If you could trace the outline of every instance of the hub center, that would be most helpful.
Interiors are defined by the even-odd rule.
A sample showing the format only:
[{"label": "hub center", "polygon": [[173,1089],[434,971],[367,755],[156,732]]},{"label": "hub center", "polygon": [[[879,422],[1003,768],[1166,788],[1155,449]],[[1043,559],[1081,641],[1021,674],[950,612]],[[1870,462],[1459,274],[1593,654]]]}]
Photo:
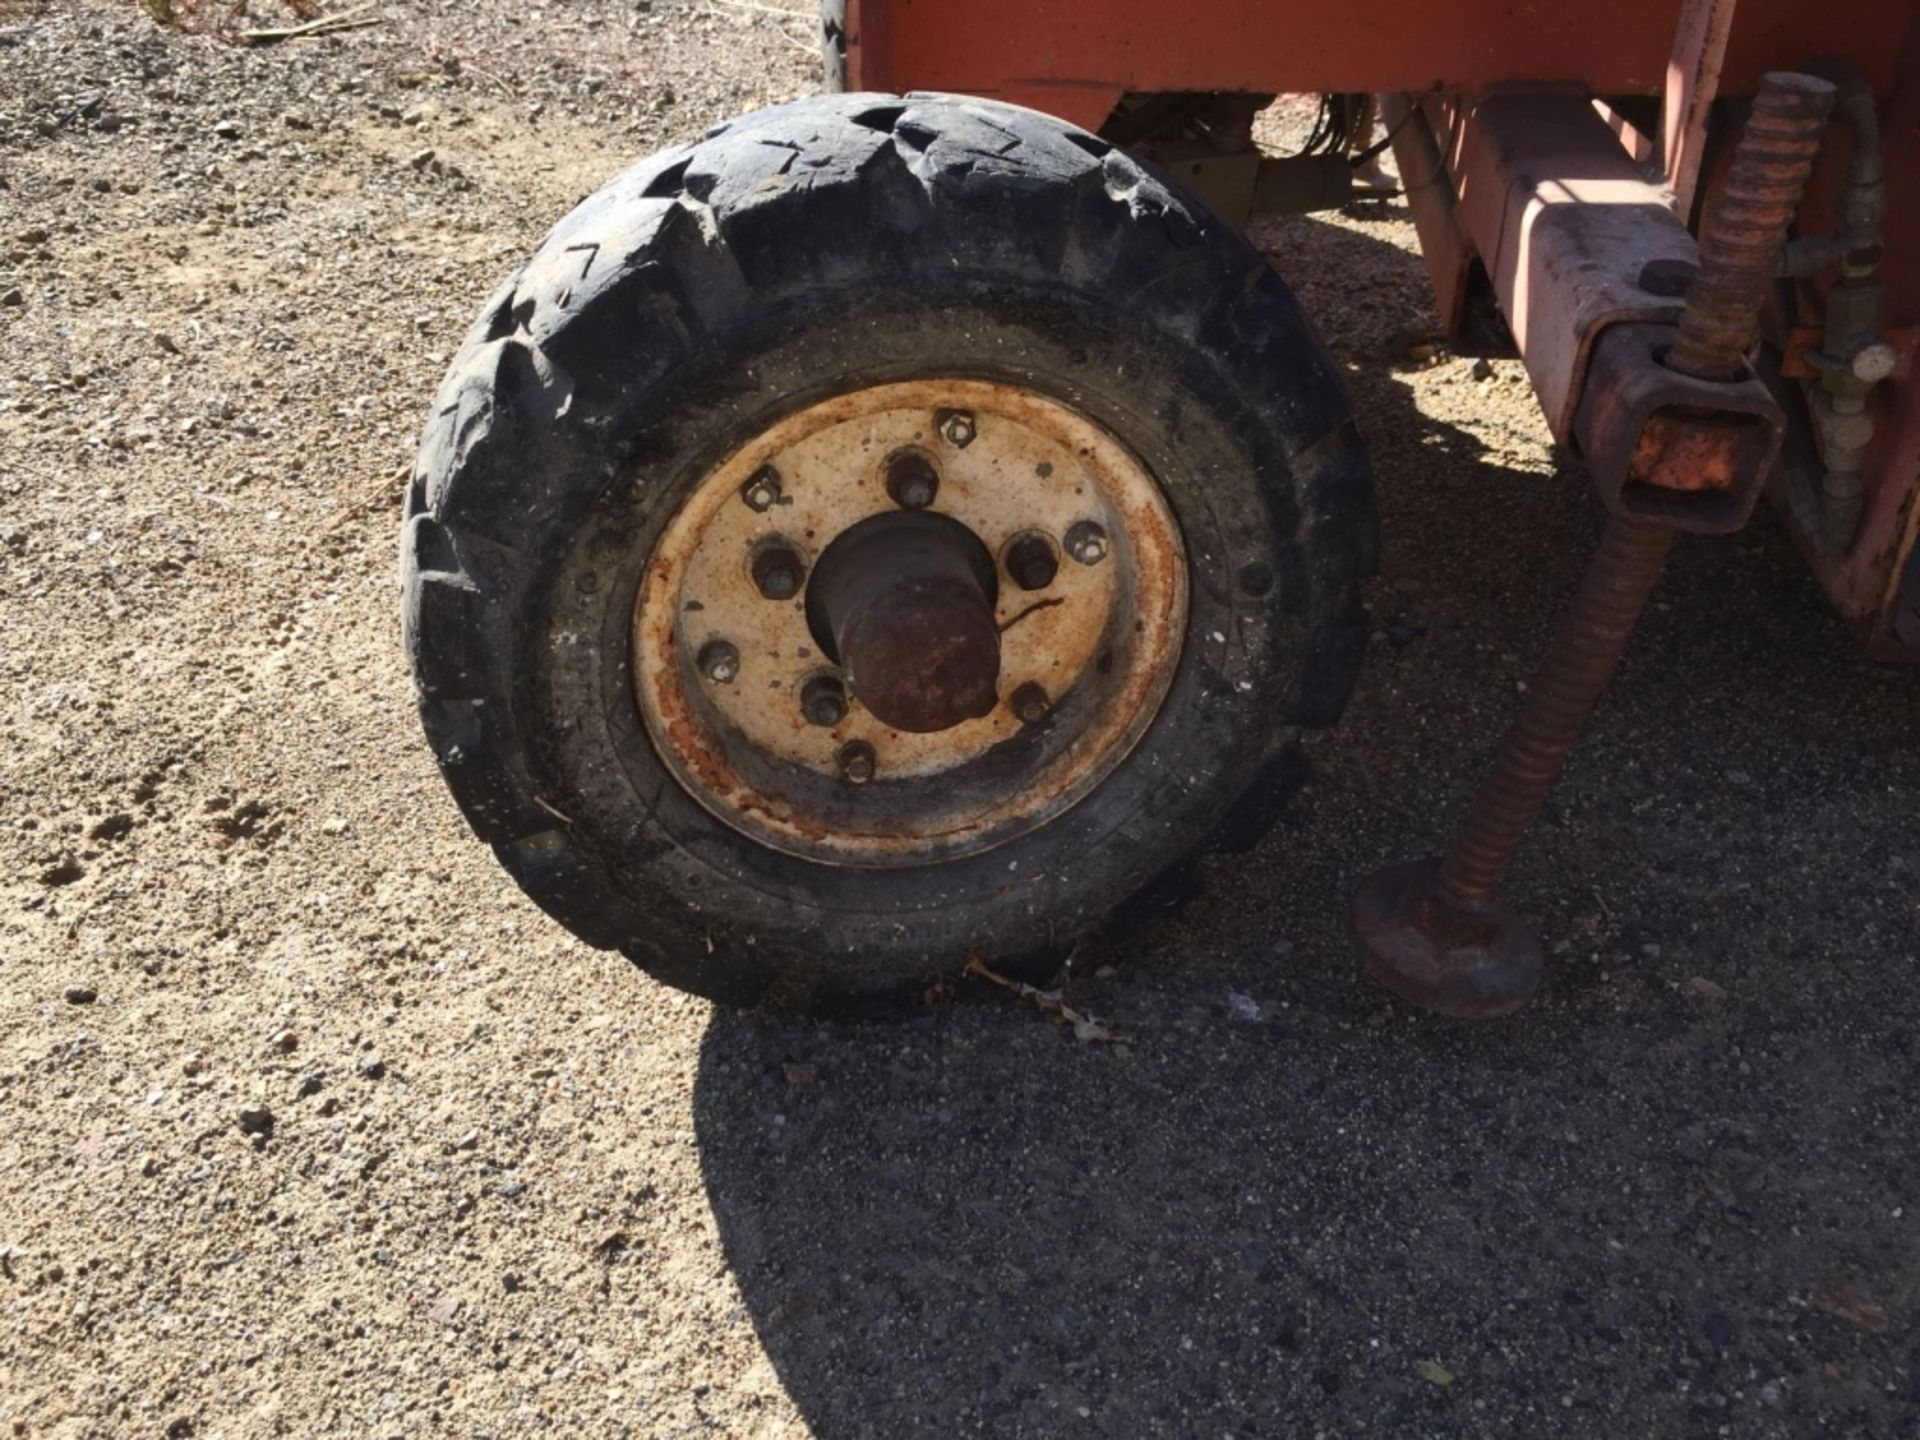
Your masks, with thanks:
[{"label": "hub center", "polygon": [[806,601],[809,626],[823,650],[840,664],[853,695],[884,724],[909,733],[934,733],[989,714],[997,702],[1001,655],[995,612],[997,581],[994,560],[982,541],[959,520],[928,510],[904,510],[872,516],[845,530],[828,545],[809,578]]}]

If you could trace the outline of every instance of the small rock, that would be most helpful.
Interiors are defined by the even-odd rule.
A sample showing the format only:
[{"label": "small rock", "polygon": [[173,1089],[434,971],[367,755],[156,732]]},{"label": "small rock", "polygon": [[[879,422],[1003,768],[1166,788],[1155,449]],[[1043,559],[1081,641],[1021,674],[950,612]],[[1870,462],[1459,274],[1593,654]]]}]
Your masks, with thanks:
[{"label": "small rock", "polygon": [[275,1118],[270,1110],[263,1106],[243,1109],[237,1115],[237,1123],[243,1134],[258,1136],[270,1136],[274,1128]]},{"label": "small rock", "polygon": [[311,130],[313,121],[306,115],[298,111],[287,111],[282,118],[283,123],[288,129],[303,130]]},{"label": "small rock", "polygon": [[436,1323],[443,1324],[450,1324],[458,1313],[461,1301],[456,1297],[448,1296],[435,1301],[427,1310],[427,1317]]},{"label": "small rock", "polygon": [[1417,624],[1403,614],[1397,614],[1388,621],[1385,630],[1386,639],[1396,652],[1407,650],[1427,633],[1424,627]]},{"label": "small rock", "polygon": [[1729,993],[1715,982],[1703,976],[1693,976],[1685,983],[1688,992],[1701,998],[1713,1001],[1725,1000]]},{"label": "small rock", "polygon": [[408,163],[416,170],[424,170],[435,160],[435,151],[429,148],[417,152],[411,156]]},{"label": "small rock", "polygon": [[1471,377],[1478,382],[1493,379],[1495,372],[1494,367],[1491,361],[1485,357],[1480,357],[1475,360],[1471,368]]},{"label": "small rock", "polygon": [[205,1057],[198,1051],[187,1056],[182,1063],[182,1072],[189,1076],[196,1076],[204,1072],[206,1065]]},{"label": "small rock", "polygon": [[361,1077],[368,1080],[380,1080],[388,1073],[385,1062],[377,1056],[371,1054],[362,1057],[357,1063],[356,1070]]},{"label": "small rock", "polygon": [[480,1140],[480,1132],[476,1130],[471,1130],[451,1144],[452,1149],[457,1152],[471,1151],[476,1149]]},{"label": "small rock", "polygon": [[516,1272],[505,1272],[501,1278],[503,1289],[508,1293],[516,1293],[524,1287],[521,1277]]},{"label": "small rock", "polygon": [[64,990],[63,996],[67,1003],[75,1005],[83,1005],[92,1004],[97,998],[97,992],[93,987],[84,985],[70,985]]},{"label": "small rock", "polygon": [[117,842],[131,833],[135,823],[134,818],[125,812],[116,812],[107,816],[91,827],[88,833],[90,838],[99,841]]},{"label": "small rock", "polygon": [[783,1077],[788,1085],[798,1088],[808,1087],[818,1083],[818,1074],[813,1066],[792,1062],[783,1062],[782,1067]]},{"label": "small rock", "polygon": [[324,1087],[324,1076],[322,1072],[316,1070],[307,1073],[301,1077],[297,1089],[297,1098],[308,1098],[320,1092]]},{"label": "small rock", "polygon": [[240,138],[242,132],[239,123],[232,119],[223,119],[214,123],[211,131],[218,137],[231,140]]},{"label": "small rock", "polygon": [[290,1029],[281,1029],[270,1036],[267,1043],[270,1049],[281,1054],[291,1054],[298,1046],[298,1037],[296,1032]]},{"label": "small rock", "polygon": [[1227,999],[1229,1010],[1236,1019],[1252,1022],[1257,1022],[1263,1018],[1264,1012],[1260,1004],[1251,997],[1240,992],[1228,992]]},{"label": "small rock", "polygon": [[13,308],[19,308],[24,306],[26,302],[23,290],[18,287],[13,287],[0,294],[0,307]]}]

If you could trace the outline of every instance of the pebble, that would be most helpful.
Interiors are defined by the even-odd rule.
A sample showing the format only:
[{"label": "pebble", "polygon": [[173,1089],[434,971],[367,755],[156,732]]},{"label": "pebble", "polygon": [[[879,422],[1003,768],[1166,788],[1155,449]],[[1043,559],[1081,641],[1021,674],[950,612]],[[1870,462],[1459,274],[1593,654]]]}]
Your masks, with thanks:
[{"label": "pebble", "polygon": [[17,308],[22,307],[26,304],[23,290],[18,287],[13,287],[0,294],[0,307]]},{"label": "pebble", "polygon": [[267,1043],[270,1049],[282,1054],[292,1053],[298,1046],[298,1037],[296,1032],[290,1029],[282,1029],[270,1036]]},{"label": "pebble", "polygon": [[93,987],[82,985],[69,985],[63,992],[64,999],[70,1004],[77,1005],[84,1005],[93,1003],[97,998],[97,992]]},{"label": "pebble", "polygon": [[417,170],[423,170],[432,163],[435,158],[435,151],[429,148],[417,152],[410,157],[409,163],[411,167]]},{"label": "pebble", "polygon": [[356,1067],[357,1073],[363,1078],[369,1080],[379,1080],[385,1076],[387,1067],[384,1061],[376,1055],[366,1055],[359,1060]]},{"label": "pebble", "polygon": [[320,1092],[324,1087],[324,1075],[318,1070],[307,1073],[301,1077],[297,1089],[297,1098],[307,1098]]},{"label": "pebble", "polygon": [[270,1136],[274,1128],[275,1119],[271,1111],[265,1106],[240,1109],[237,1118],[238,1125],[243,1134],[262,1136]]},{"label": "pebble", "polygon": [[238,139],[242,133],[241,128],[237,121],[230,119],[222,119],[213,125],[212,130],[215,135],[224,139]]}]

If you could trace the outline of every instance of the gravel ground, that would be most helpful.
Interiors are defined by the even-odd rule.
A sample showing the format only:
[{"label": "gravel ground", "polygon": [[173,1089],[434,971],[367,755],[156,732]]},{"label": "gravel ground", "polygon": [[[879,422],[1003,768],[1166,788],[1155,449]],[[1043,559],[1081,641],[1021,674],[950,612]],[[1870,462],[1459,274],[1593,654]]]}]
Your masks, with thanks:
[{"label": "gravel ground", "polygon": [[1265,237],[1349,371],[1378,466],[1386,546],[1370,666],[1346,725],[1314,749],[1315,777],[1256,854],[1214,864],[1181,917],[1084,951],[1075,993],[1134,1042],[1087,1048],[1021,1004],[972,996],[888,1026],[822,1025],[716,1012],[568,939],[522,900],[466,832],[419,739],[397,633],[395,521],[414,428],[469,314],[549,223],[633,156],[814,85],[807,25],[728,5],[413,1],[346,35],[249,50],[156,28],[133,3],[68,0],[0,17],[0,1149],[0,1425],[7,1436],[695,1436],[1920,1435],[1920,1128],[1915,1106],[1920,695],[1911,676],[1858,659],[1770,517],[1733,541],[1684,542],[1619,679],[1513,877],[1554,956],[1547,996],[1515,1022],[1469,1029],[1419,1018],[1358,984],[1339,920],[1346,886],[1372,864],[1427,848],[1462,806],[1598,527],[1582,478],[1556,465],[1517,365],[1408,364],[1397,333],[1431,321],[1405,210],[1382,205],[1276,227]]}]

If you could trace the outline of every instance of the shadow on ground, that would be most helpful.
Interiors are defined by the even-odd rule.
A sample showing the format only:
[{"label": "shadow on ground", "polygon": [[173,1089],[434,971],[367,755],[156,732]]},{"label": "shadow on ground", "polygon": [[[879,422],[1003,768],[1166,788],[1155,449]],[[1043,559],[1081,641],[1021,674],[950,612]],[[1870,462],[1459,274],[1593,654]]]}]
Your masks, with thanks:
[{"label": "shadow on ground", "polygon": [[1382,1001],[1356,980],[1341,924],[1345,890],[1369,866],[1431,846],[1479,773],[1597,527],[1581,478],[1544,464],[1536,435],[1503,450],[1497,417],[1525,407],[1456,365],[1419,376],[1392,370],[1382,348],[1418,295],[1417,261],[1356,226],[1297,222],[1274,239],[1351,375],[1379,472],[1386,551],[1370,669],[1344,727],[1315,749],[1316,777],[1255,854],[1207,866],[1207,893],[1174,922],[1095,944],[1077,963],[1079,999],[1135,1037],[1127,1048],[1083,1047],[1020,1004],[965,1003],[891,1025],[823,1025],[720,1014],[705,1038],[695,1103],[703,1164],[728,1263],[782,1384],[820,1436],[1075,1435],[1890,1435],[1918,1425],[1920,1130],[1914,1112],[1920,715],[1913,678],[1858,659],[1772,521],[1730,542],[1683,544],[1618,682],[1512,879],[1553,955],[1546,997],[1518,1020],[1474,1029],[1433,1022]]}]

